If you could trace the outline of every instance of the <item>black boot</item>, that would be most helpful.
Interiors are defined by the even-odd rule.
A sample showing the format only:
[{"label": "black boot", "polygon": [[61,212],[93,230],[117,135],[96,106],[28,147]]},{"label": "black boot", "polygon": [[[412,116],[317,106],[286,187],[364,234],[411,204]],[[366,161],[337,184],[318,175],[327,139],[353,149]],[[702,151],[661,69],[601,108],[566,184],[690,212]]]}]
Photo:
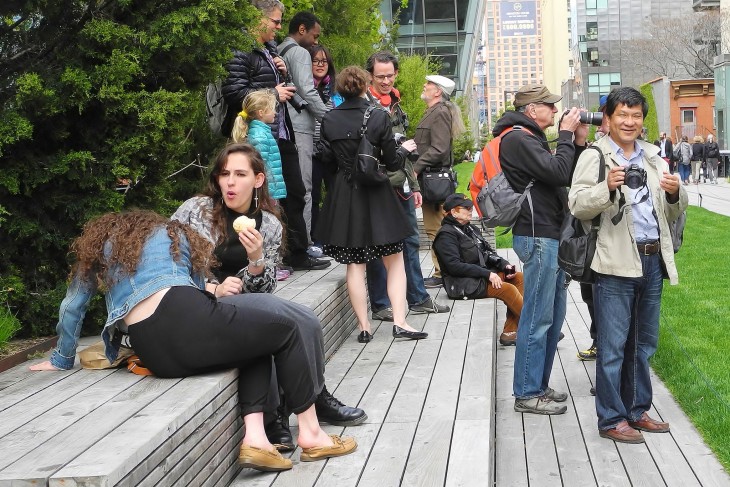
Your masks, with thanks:
[{"label": "black boot", "polygon": [[350,426],[357,425],[363,422],[367,419],[367,415],[362,409],[346,406],[327,391],[326,385],[315,401],[315,405],[316,411],[319,421],[339,426]]},{"label": "black boot", "polygon": [[285,406],[280,406],[276,411],[274,419],[265,425],[265,432],[270,443],[279,451],[293,451],[295,448],[289,426],[289,415]]}]

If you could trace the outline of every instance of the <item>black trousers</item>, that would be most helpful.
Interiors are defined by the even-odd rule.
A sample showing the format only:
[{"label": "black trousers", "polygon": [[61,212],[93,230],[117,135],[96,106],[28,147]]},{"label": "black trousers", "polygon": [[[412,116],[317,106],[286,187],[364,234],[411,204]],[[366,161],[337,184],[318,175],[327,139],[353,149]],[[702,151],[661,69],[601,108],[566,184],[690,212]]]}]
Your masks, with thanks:
[{"label": "black trousers", "polygon": [[315,383],[324,381],[313,376],[312,357],[305,346],[298,324],[302,307],[268,294],[249,294],[236,305],[219,302],[210,294],[191,286],[171,287],[152,316],[129,327],[131,345],[144,363],[156,376],[171,378],[186,377],[235,367],[239,369],[239,401],[242,415],[265,411],[272,379],[272,355],[278,381],[285,394],[288,409],[297,414],[307,410],[314,402],[318,394]]},{"label": "black trousers", "polygon": [[590,336],[595,342],[597,338],[596,322],[594,310],[593,288],[593,284],[585,283],[580,283],[580,287],[581,295],[582,299],[587,306],[591,320],[590,329]]},{"label": "black trousers", "polygon": [[282,161],[282,174],[286,185],[287,197],[280,201],[286,221],[286,235],[288,256],[285,260],[290,264],[297,264],[309,258],[306,252],[309,240],[307,235],[306,224],[304,219],[305,197],[306,192],[302,178],[297,149],[294,142],[279,139],[278,144]]}]

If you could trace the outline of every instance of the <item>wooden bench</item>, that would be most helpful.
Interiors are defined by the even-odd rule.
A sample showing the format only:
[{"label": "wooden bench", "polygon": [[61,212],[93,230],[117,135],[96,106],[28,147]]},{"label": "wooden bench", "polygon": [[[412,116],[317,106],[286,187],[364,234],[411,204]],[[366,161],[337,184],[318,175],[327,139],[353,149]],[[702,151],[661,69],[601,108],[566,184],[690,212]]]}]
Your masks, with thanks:
[{"label": "wooden bench", "polygon": [[[0,375],[0,486],[40,485],[61,486],[226,486],[238,472],[237,459],[242,432],[242,422],[237,405],[237,370],[180,379],[165,379],[137,376],[124,370],[89,371],[77,367],[69,371],[50,373],[30,372],[26,362]],[[277,288],[277,295],[312,308],[322,321],[327,358],[331,356],[356,325],[346,290],[344,266],[334,265],[323,271],[297,272]],[[84,339],[85,344],[94,343],[95,339]]]}]

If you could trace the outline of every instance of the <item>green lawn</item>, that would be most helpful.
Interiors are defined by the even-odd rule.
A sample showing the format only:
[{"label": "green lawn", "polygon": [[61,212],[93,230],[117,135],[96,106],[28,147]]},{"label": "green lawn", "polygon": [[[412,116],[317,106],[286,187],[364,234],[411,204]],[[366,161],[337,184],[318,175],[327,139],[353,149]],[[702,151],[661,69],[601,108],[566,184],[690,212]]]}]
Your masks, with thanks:
[{"label": "green lawn", "polygon": [[683,247],[675,257],[679,276],[679,285],[671,286],[665,281],[662,306],[659,349],[652,361],[653,370],[660,376],[726,469],[730,469],[730,381],[728,353],[730,349],[730,318],[728,312],[730,297],[730,218],[696,207],[689,207]]}]

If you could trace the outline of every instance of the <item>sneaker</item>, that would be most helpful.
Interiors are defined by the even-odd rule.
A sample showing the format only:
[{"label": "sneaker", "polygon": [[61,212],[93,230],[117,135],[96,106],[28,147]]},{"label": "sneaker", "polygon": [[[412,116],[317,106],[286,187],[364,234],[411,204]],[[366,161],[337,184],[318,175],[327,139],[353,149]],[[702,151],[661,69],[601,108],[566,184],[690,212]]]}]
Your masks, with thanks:
[{"label": "sneaker", "polygon": [[514,408],[515,412],[551,415],[564,414],[567,410],[567,406],[563,405],[559,405],[545,395],[527,399],[515,399]]},{"label": "sneaker", "polygon": [[410,311],[416,314],[427,313],[444,313],[450,311],[450,307],[447,305],[441,305],[437,303],[430,297],[427,300],[420,304],[414,305],[409,305]]},{"label": "sneaker", "polygon": [[371,316],[373,320],[377,320],[393,322],[394,321],[393,316],[392,307],[388,307],[377,311],[372,311]]},{"label": "sneaker", "polygon": [[553,401],[558,402],[564,402],[568,399],[568,394],[563,392],[558,392],[548,386],[545,391],[544,395]]},{"label": "sneaker", "polygon": [[288,270],[282,269],[277,269],[276,272],[276,280],[279,281],[283,281],[287,279],[291,274]]},{"label": "sneaker", "polygon": [[578,352],[577,355],[580,360],[587,361],[592,361],[596,360],[597,354],[597,348],[594,343],[590,348]]},{"label": "sneaker", "polygon": [[443,286],[443,279],[441,278],[434,277],[430,277],[428,278],[424,278],[424,284],[425,288],[429,289],[433,289],[438,288]]},{"label": "sneaker", "polygon": [[324,255],[322,248],[318,246],[314,245],[311,245],[307,250],[307,254],[311,257],[317,259],[322,258]]},{"label": "sneaker", "polygon": [[300,262],[296,263],[292,263],[293,270],[319,270],[327,268],[331,265],[331,261],[322,260],[307,256],[307,258]]}]

